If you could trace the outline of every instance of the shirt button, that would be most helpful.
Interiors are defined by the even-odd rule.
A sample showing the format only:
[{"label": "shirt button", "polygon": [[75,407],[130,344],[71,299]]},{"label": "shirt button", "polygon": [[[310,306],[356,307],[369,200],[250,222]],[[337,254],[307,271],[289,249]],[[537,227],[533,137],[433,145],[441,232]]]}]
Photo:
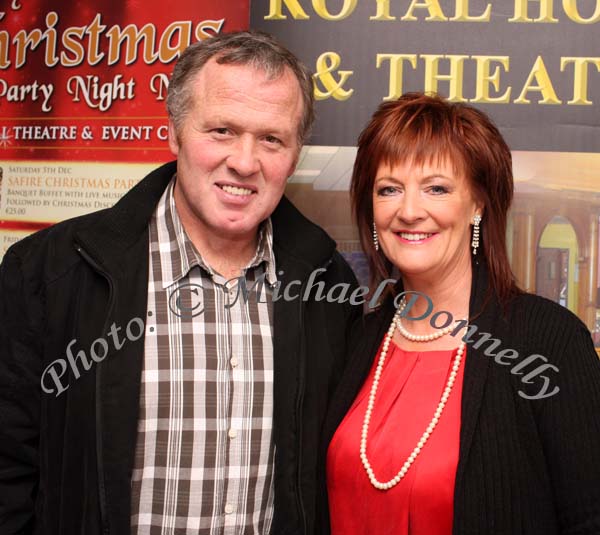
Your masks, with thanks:
[{"label": "shirt button", "polygon": [[237,430],[232,428],[230,428],[228,432],[228,436],[232,439],[236,438],[237,436]]},{"label": "shirt button", "polygon": [[230,363],[233,368],[237,367],[239,363],[239,361],[236,357],[232,357],[230,360]]},{"label": "shirt button", "polygon": [[230,504],[226,504],[225,507],[225,512],[226,514],[230,514],[234,512],[235,510],[235,509],[234,505]]}]

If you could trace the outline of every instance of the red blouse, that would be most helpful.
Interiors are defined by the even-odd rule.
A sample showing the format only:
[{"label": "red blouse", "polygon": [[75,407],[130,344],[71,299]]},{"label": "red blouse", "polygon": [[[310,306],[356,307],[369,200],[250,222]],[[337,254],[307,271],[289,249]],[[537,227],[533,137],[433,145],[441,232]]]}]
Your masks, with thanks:
[{"label": "red blouse", "polygon": [[[329,446],[327,461],[327,481],[332,535],[451,535],[453,522],[453,500],[456,471],[458,461],[462,387],[465,352],[453,389],[436,428],[405,476],[397,486],[385,491],[377,490],[370,483],[359,457],[360,437],[369,394],[379,356],[379,351],[369,375],[352,406],[337,430]],[[389,481],[398,473],[430,422],[445,387],[456,351],[404,351],[391,342],[381,376],[369,427],[367,456],[378,481]]]}]

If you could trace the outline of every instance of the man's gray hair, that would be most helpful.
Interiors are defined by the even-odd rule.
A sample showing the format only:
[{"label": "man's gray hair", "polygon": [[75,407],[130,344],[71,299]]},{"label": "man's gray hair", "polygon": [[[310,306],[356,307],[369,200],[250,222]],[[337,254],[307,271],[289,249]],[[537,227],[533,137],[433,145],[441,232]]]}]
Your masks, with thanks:
[{"label": "man's gray hair", "polygon": [[190,81],[213,56],[219,64],[249,65],[264,71],[269,79],[275,79],[282,75],[286,67],[292,71],[299,83],[303,99],[303,113],[298,129],[298,142],[300,146],[308,139],[314,119],[313,83],[311,74],[298,58],[268,34],[260,31],[242,31],[218,35],[192,44],[182,53],[174,68],[168,89],[167,102],[167,111],[175,126],[175,130],[179,133],[185,117],[192,105],[193,99]]}]

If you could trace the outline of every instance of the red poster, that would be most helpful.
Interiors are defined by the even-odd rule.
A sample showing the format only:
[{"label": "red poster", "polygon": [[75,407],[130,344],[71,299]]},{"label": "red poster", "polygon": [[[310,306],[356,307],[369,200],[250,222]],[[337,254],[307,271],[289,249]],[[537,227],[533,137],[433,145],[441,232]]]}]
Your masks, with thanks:
[{"label": "red poster", "polygon": [[157,0],[90,0],[70,3],[53,0],[15,0],[0,15],[0,159],[39,159],[77,161],[161,161],[169,157],[165,142],[165,99],[169,75],[180,52],[191,43],[220,32],[246,28],[248,23],[248,0],[217,2],[213,0],[187,0],[172,2]]},{"label": "red poster", "polygon": [[110,206],[153,167],[172,158],[167,145],[166,93],[170,74],[179,55],[189,44],[222,33],[247,28],[249,21],[249,0],[229,0],[225,2],[210,0],[181,0],[174,2],[159,0],[85,0],[73,2],[59,2],[55,0],[3,0],[0,9],[0,258],[8,245],[25,234],[66,218]]}]

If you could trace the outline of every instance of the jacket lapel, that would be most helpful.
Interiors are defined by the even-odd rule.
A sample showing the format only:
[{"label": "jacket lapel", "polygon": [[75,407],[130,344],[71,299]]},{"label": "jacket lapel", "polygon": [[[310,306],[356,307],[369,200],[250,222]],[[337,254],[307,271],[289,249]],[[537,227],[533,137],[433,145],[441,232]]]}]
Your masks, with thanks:
[{"label": "jacket lapel", "polygon": [[[113,324],[120,328],[119,339],[127,338],[121,350],[110,355],[96,366],[96,442],[101,511],[104,526],[112,533],[125,533],[129,531],[130,522],[131,480],[137,436],[141,371],[143,367],[145,328],[139,329],[140,321],[145,327],[148,284],[148,223],[163,192],[175,172],[175,164],[171,163],[159,168],[139,184],[92,226],[80,230],[76,236],[77,241],[110,286],[110,302],[103,332],[107,332]],[[129,337],[127,330],[128,324],[133,337]]]},{"label": "jacket lapel", "polygon": [[[495,357],[484,354],[488,346],[484,344],[476,349],[471,343],[467,343],[461,407],[461,423],[459,455],[455,487],[455,496],[461,495],[463,491],[465,475],[473,440],[477,426],[485,389],[485,385],[488,378],[491,360]],[[477,329],[471,338],[471,342],[477,342],[481,333],[489,333],[493,337],[503,341],[508,339],[506,324],[502,319],[502,310],[493,293],[488,296],[489,281],[487,268],[485,264],[477,261],[473,263],[473,279],[469,309],[470,321],[471,326],[475,325]]]},{"label": "jacket lapel", "polygon": [[[145,327],[137,341],[126,340],[127,350],[121,351],[101,364],[98,370],[97,381],[97,412],[98,432],[100,437],[99,460],[99,468],[104,479],[109,525],[118,528],[114,531],[118,533],[130,525],[131,477],[133,468],[138,426],[140,386],[141,372],[143,367]],[[138,317],[145,326],[147,301],[147,240],[141,240],[139,246],[131,249],[132,255],[123,261],[137,261],[140,271],[134,278],[116,279],[114,292],[116,296],[115,307],[110,322],[114,322],[124,332],[131,321]],[[139,322],[131,324],[131,329],[137,337]]]}]

